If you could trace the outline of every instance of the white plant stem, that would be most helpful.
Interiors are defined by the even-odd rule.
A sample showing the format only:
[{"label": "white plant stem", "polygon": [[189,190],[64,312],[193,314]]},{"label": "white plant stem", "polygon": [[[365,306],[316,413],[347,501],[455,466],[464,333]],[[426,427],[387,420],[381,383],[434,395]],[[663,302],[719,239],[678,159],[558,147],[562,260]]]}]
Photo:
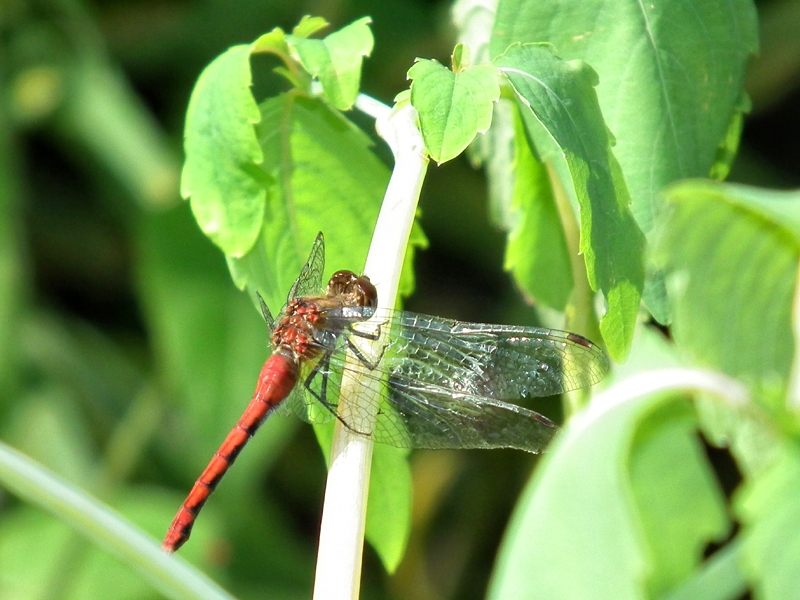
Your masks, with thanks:
[{"label": "white plant stem", "polygon": [[[364,535],[372,449],[372,439],[354,433],[337,421],[334,436],[322,517],[314,593],[314,600],[352,600],[359,596]],[[393,110],[365,96],[359,96],[355,106],[376,118],[376,127],[380,136],[389,144],[394,154],[395,164],[374,232],[364,272],[378,289],[378,308],[394,308],[404,256],[428,162],[416,120],[416,114],[410,103]],[[374,423],[375,414],[363,414],[376,404],[367,402],[356,403],[348,402],[354,398],[364,399],[365,390],[362,382],[346,378],[342,383],[339,410],[353,416],[351,422]]]}]

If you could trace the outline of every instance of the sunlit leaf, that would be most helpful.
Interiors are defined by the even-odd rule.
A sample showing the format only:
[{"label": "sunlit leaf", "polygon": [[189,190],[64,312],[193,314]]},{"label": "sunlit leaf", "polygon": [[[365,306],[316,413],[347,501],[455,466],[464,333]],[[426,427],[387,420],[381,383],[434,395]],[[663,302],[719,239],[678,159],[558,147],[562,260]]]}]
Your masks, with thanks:
[{"label": "sunlit leaf", "polygon": [[338,109],[347,110],[351,108],[359,91],[362,60],[371,53],[374,41],[370,27],[371,19],[365,17],[331,34],[322,40],[310,39],[303,37],[287,36],[288,41],[296,51],[304,68],[319,80],[326,98]]},{"label": "sunlit leaf", "polygon": [[515,137],[515,165],[512,212],[518,223],[509,233],[504,267],[512,272],[522,290],[531,295],[533,299],[553,308],[563,310],[567,303],[573,284],[571,268],[565,237],[546,169],[532,154],[518,117]]},{"label": "sunlit leaf", "polygon": [[323,29],[329,25],[328,21],[322,17],[314,16],[304,15],[298,24],[292,29],[292,35],[302,38],[306,38]]},{"label": "sunlit leaf", "polygon": [[761,191],[753,188],[702,181],[688,181],[669,188],[665,195],[670,209],[657,248],[657,255],[671,271],[669,291],[675,311],[673,333],[680,348],[688,352],[701,364],[710,365],[760,386],[781,387],[786,385],[793,347],[790,316],[800,254],[800,196],[796,193]]},{"label": "sunlit leaf", "polygon": [[747,591],[747,583],[740,567],[741,559],[741,545],[738,540],[729,543],[717,551],[690,577],[668,594],[662,596],[663,600],[695,600],[699,598],[706,600],[735,600],[744,596]]},{"label": "sunlit leaf", "polygon": [[743,567],[754,588],[754,597],[760,600],[781,600],[798,597],[797,581],[800,576],[800,538],[796,535],[800,525],[800,455],[796,440],[787,439],[773,465],[760,477],[747,483],[736,498],[736,507],[743,524]]},{"label": "sunlit leaf", "polygon": [[[559,58],[585,60],[599,75],[597,94],[603,115],[617,142],[614,148],[630,192],[632,212],[649,239],[660,208],[659,191],[669,183],[682,178],[708,176],[739,103],[745,67],[749,57],[759,47],[755,6],[750,0],[715,0],[699,3],[684,3],[661,0],[645,3],[609,3],[602,0],[558,0],[551,2],[534,2],[527,0],[504,0],[498,4],[490,50],[493,58],[503,53],[513,42],[552,42]],[[658,320],[668,320],[670,311],[664,301],[660,274],[651,274],[657,281],[648,285],[646,302]]]},{"label": "sunlit leaf", "polygon": [[549,45],[513,45],[494,62],[512,84],[521,101],[520,110],[528,133],[534,141],[541,157],[565,168],[563,185],[572,187],[580,212],[580,248],[585,260],[588,278],[592,289],[603,291],[609,311],[601,318],[600,327],[609,352],[617,360],[623,359],[628,353],[638,312],[644,276],[643,267],[644,239],[630,211],[627,190],[616,160],[611,150],[611,142],[594,93],[596,74],[584,63],[563,61],[554,56]]},{"label": "sunlit leaf", "polygon": [[290,287],[306,260],[317,233],[322,230],[325,236],[326,258],[325,276],[341,269],[362,270],[371,237],[388,179],[388,170],[370,150],[371,142],[364,134],[321,101],[287,94],[266,101],[262,107],[262,121],[258,129],[264,160],[262,167],[274,184],[269,188],[269,200],[260,237],[250,252],[241,258],[228,260],[237,286],[260,291],[274,315],[283,306]]},{"label": "sunlit leaf", "polygon": [[[489,595],[490,599],[537,597],[616,599],[645,597],[647,578],[659,565],[665,567],[665,573],[685,575],[685,566],[695,564],[701,559],[698,540],[717,537],[726,524],[719,503],[719,493],[709,476],[705,458],[697,452],[696,435],[687,424],[670,418],[676,412],[668,407],[674,398],[645,395],[614,404],[609,390],[604,407],[593,406],[571,421],[545,454],[534,477],[521,498],[500,553]],[[691,497],[677,500],[674,493],[661,498],[656,490],[677,480],[691,487],[675,489]],[[660,453],[664,443],[679,441],[679,458],[667,462]],[[704,516],[713,518],[687,539],[680,538],[684,528]],[[681,525],[673,532],[658,531],[676,522]]]},{"label": "sunlit leaf", "polygon": [[407,73],[411,81],[411,102],[419,114],[420,126],[427,151],[434,160],[440,163],[450,160],[462,152],[475,137],[477,133],[484,133],[491,125],[492,105],[499,97],[496,69],[491,64],[483,64],[461,71],[453,72],[434,60],[418,60]]},{"label": "sunlit leaf", "polygon": [[668,404],[655,411],[641,424],[632,448],[630,468],[632,485],[638,511],[654,566],[647,580],[649,597],[659,597],[689,577],[702,561],[704,552],[709,542],[722,540],[732,526],[726,512],[725,501],[697,434],[694,416],[687,403]]},{"label": "sunlit leaf", "polygon": [[264,159],[253,128],[261,116],[250,90],[251,78],[249,59],[251,46],[241,45],[232,48],[215,59],[202,73],[193,91],[188,108],[185,129],[185,146],[186,158],[181,181],[181,195],[190,199],[193,212],[202,230],[228,255],[241,256],[253,247],[260,230],[266,203],[264,172],[256,166]]},{"label": "sunlit leaf", "polygon": [[569,425],[543,457],[532,480],[523,493],[508,529],[498,559],[489,593],[489,599],[538,597],[621,599],[638,597],[650,564],[645,552],[645,542],[634,514],[634,499],[626,466],[628,449],[635,433],[636,424],[661,401],[651,397],[624,404],[606,412],[580,431]]}]

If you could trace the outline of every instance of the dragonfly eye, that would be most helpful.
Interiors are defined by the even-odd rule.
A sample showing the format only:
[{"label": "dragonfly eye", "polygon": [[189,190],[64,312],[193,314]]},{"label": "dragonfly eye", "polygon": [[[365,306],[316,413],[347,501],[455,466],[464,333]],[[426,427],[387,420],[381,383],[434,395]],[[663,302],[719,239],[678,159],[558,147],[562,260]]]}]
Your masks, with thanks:
[{"label": "dragonfly eye", "polygon": [[364,275],[358,277],[357,281],[361,294],[361,300],[359,304],[366,307],[375,308],[377,307],[377,291],[375,287],[371,282],[368,276]]},{"label": "dragonfly eye", "polygon": [[377,292],[375,287],[366,275],[358,276],[354,272],[346,270],[335,272],[329,281],[327,288],[327,293],[328,297],[337,297],[345,299],[347,304],[351,306],[357,306],[373,308],[377,306]]}]

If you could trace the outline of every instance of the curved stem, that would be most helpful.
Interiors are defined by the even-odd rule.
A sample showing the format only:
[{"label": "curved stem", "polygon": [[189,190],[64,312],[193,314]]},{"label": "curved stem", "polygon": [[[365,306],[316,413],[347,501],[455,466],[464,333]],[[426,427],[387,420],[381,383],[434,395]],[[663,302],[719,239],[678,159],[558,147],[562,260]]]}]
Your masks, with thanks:
[{"label": "curved stem", "polygon": [[41,507],[77,529],[81,533],[137,570],[167,597],[178,599],[204,599],[233,600],[230,596],[199,571],[191,567],[182,559],[163,553],[154,539],[131,524],[109,508],[12,448],[0,442],[0,483],[17,496]]}]

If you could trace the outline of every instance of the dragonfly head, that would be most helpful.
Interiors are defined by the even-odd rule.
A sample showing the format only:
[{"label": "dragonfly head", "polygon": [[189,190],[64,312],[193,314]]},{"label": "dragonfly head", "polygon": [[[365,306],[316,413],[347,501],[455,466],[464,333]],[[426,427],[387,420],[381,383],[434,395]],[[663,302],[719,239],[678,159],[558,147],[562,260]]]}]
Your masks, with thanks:
[{"label": "dragonfly head", "polygon": [[377,307],[377,292],[375,287],[366,275],[358,276],[354,272],[346,270],[342,270],[333,274],[327,286],[327,296],[332,298],[335,297],[341,299],[346,306],[353,306],[373,308]]}]

